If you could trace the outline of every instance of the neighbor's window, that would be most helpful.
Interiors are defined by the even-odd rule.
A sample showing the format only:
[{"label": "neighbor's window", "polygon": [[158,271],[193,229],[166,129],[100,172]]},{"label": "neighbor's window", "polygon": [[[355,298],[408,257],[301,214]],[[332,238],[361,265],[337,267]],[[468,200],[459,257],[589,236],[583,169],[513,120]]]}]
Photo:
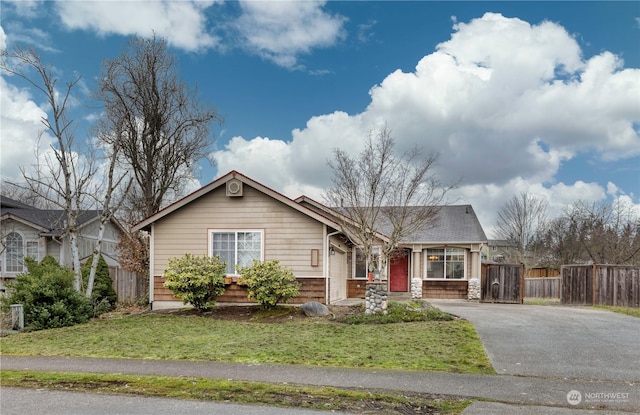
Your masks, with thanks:
[{"label": "neighbor's window", "polygon": [[24,244],[22,236],[16,232],[11,232],[6,237],[5,264],[6,268],[6,272],[14,273],[23,272],[24,268]]},{"label": "neighbor's window", "polygon": [[262,231],[210,231],[211,246],[210,251],[211,256],[219,255],[222,261],[227,262],[226,273],[234,275],[237,274],[236,266],[243,267],[252,265],[253,260],[262,260],[263,254]]},{"label": "neighbor's window", "polygon": [[40,260],[39,255],[39,251],[38,242],[36,241],[27,241],[26,244],[26,256],[38,261]]},{"label": "neighbor's window", "polygon": [[460,279],[464,278],[464,268],[465,254],[464,249],[458,248],[444,248],[440,249],[427,249],[427,278],[442,279]]}]

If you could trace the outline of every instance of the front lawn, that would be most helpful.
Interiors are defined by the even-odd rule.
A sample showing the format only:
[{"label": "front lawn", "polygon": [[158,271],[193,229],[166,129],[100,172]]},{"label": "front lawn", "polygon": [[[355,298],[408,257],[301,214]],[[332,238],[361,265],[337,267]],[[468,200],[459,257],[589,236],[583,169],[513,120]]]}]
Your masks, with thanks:
[{"label": "front lawn", "polygon": [[168,314],[148,313],[92,322],[71,327],[11,335],[0,340],[2,354],[25,355],[216,361],[225,362],[285,364],[357,368],[424,370],[487,374],[495,373],[474,328],[469,322],[461,320],[443,321],[426,321],[390,324],[364,324],[348,325],[325,319],[281,318],[276,322],[253,321],[249,319],[219,319],[197,314]]}]

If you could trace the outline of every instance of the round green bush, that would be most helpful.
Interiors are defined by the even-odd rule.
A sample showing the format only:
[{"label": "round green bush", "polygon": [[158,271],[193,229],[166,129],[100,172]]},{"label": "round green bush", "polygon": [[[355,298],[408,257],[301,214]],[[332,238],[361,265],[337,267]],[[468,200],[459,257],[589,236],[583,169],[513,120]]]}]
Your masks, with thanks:
[{"label": "round green bush", "polygon": [[168,266],[164,273],[166,279],[164,286],[172,291],[176,297],[182,300],[184,304],[190,304],[198,310],[206,310],[214,306],[218,296],[223,294],[225,286],[226,266],[226,262],[221,262],[219,256],[209,257],[204,255],[201,257],[192,255],[188,253],[181,258],[170,258]]},{"label": "round green bush", "polygon": [[1,300],[4,309],[8,309],[11,304],[23,304],[25,330],[37,330],[70,326],[88,321],[92,314],[92,308],[88,299],[73,288],[74,274],[71,269],[59,265],[54,258],[47,256],[39,263],[30,258],[25,258],[28,272],[17,276],[15,281],[8,282],[9,295]]},{"label": "round green bush", "polygon": [[275,308],[278,303],[285,302],[299,294],[299,289],[300,285],[290,269],[280,265],[278,260],[263,262],[255,260],[251,266],[237,269],[247,287],[249,300],[256,301],[266,309]]}]

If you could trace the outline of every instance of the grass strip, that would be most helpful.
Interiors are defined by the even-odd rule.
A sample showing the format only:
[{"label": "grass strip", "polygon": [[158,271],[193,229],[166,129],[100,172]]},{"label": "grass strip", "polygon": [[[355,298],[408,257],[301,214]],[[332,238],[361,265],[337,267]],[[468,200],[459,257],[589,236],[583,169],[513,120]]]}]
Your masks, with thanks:
[{"label": "grass strip", "polygon": [[528,305],[552,306],[557,306],[561,305],[559,297],[558,299],[552,298],[524,298],[523,303],[523,304]]},{"label": "grass strip", "polygon": [[305,320],[273,324],[247,321],[228,321],[200,316],[182,316],[158,314],[140,314],[109,320],[98,320],[76,326],[10,335],[0,339],[2,354],[19,355],[61,356],[231,362],[386,369],[439,371],[459,373],[491,374],[495,373],[473,326],[465,320],[439,321],[425,321],[391,324],[344,324],[323,320]]},{"label": "grass strip", "polygon": [[228,403],[251,404],[348,412],[358,414],[372,414],[391,415],[411,413],[458,415],[472,402],[467,399],[446,396],[430,395],[342,389],[330,387],[310,387],[293,385],[221,380],[192,377],[147,376],[115,374],[93,374],[62,372],[48,372],[3,370],[0,379],[3,387],[40,388],[59,390],[99,393],[120,394],[213,401]]},{"label": "grass strip", "polygon": [[640,308],[630,307],[609,306],[607,305],[596,305],[595,308],[605,309],[613,312],[627,315],[640,318]]}]

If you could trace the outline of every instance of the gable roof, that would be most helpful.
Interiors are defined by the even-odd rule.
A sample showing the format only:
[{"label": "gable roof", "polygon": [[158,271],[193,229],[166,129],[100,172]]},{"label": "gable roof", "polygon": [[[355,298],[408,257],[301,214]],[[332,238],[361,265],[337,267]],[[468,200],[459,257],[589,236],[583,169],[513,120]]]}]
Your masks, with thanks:
[{"label": "gable roof", "polygon": [[407,243],[487,243],[488,240],[480,223],[471,205],[445,205],[440,206],[432,224],[415,233],[401,242]]},{"label": "gable roof", "polygon": [[[488,240],[480,223],[471,205],[445,205],[436,207],[437,212],[432,223],[426,226],[422,229],[403,239],[400,243],[487,243]],[[335,218],[341,217],[343,208],[336,209],[328,207],[306,196],[300,196],[296,201],[318,211],[323,211]],[[376,226],[379,233],[383,235],[387,235],[391,233],[390,225],[386,224],[381,220]]]},{"label": "gable roof", "polygon": [[[68,215],[63,210],[47,209],[40,209],[30,205],[15,200],[5,196],[0,195],[0,220],[12,219],[39,230],[42,234],[57,236],[64,234],[64,223],[67,219]],[[78,226],[82,227],[98,219],[101,212],[100,210],[80,210],[78,216]],[[118,221],[112,220],[120,228],[122,228]]]},{"label": "gable roof", "polygon": [[150,229],[150,225],[160,219],[185,206],[195,200],[215,190],[224,185],[229,179],[236,179],[247,185],[300,212],[318,221],[335,229],[340,229],[340,224],[328,216],[322,213],[304,206],[276,191],[253,180],[237,171],[233,170],[190,194],[164,208],[133,226],[133,230],[146,230]]}]

